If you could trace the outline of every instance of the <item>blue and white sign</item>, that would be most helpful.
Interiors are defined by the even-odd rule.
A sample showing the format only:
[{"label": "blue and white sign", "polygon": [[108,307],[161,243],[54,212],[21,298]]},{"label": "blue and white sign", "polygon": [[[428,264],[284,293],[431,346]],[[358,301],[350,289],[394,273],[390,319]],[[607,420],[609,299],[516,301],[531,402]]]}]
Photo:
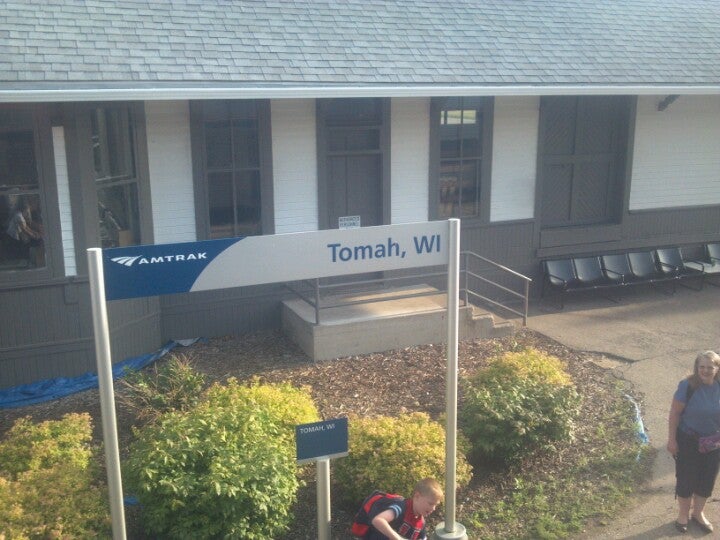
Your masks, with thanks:
[{"label": "blue and white sign", "polygon": [[352,274],[448,264],[448,221],[438,221],[340,230],[336,229],[311,232],[234,238],[198,242],[122,247],[102,250],[106,300],[112,300],[217,289]]},{"label": "blue and white sign", "polygon": [[[129,247],[109,249],[91,248],[87,249],[95,348],[98,371],[113,538],[125,538],[123,496],[112,377],[112,363],[106,301],[187,292],[417,267],[448,265],[448,338],[446,464],[452,464],[456,450],[454,421],[457,405],[456,373],[457,356],[460,237],[460,220],[443,221],[216,240],[211,241]],[[296,426],[298,461],[317,460],[318,538],[330,539],[330,457],[346,456],[348,449],[347,418]],[[446,467],[446,532],[455,531],[455,468]]]},{"label": "blue and white sign", "polygon": [[348,452],[348,418],[338,418],[330,420],[296,426],[296,454],[298,463],[302,463],[315,460],[319,458],[330,458],[346,456]]}]

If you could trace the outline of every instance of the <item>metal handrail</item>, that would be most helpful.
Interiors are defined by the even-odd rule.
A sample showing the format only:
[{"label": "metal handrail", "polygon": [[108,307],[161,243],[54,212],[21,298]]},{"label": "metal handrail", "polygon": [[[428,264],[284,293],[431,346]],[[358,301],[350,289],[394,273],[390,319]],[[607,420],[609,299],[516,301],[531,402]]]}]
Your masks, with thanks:
[{"label": "metal handrail", "polygon": [[[527,326],[527,322],[529,305],[529,289],[532,279],[503,265],[470,251],[462,251],[461,254],[464,259],[464,269],[465,287],[463,288],[465,295],[465,303],[467,304],[469,300],[468,296],[471,295],[495,306],[506,310],[523,318],[523,326]],[[521,293],[500,284],[485,277],[470,271],[468,265],[468,257],[481,261],[490,265],[510,276],[520,279],[523,286],[523,292]],[[512,308],[497,301],[482,295],[470,289],[468,277],[472,277],[481,281],[513,296],[522,299],[523,303],[523,310],[519,311]]]},{"label": "metal handrail", "polygon": [[[473,297],[522,317],[523,327],[527,325],[529,301],[529,287],[532,279],[503,265],[479,255],[471,251],[461,251],[465,266],[460,270],[464,277],[464,287],[460,288],[463,295],[464,305],[469,305],[469,297]],[[322,303],[322,291],[352,286],[366,285],[440,277],[446,275],[446,272],[434,272],[430,271],[396,276],[384,276],[376,278],[321,284],[320,279],[306,280],[301,281],[312,290],[312,295],[304,293],[288,283],[286,287],[305,302],[313,307],[315,312],[315,324],[319,324],[322,309],[386,301],[388,298],[369,299],[340,302]],[[468,258],[486,263],[501,271],[507,275],[521,280],[523,284],[523,293],[519,292],[472,271],[468,267]],[[469,282],[470,277],[480,281],[523,301],[523,310],[519,311],[470,289]],[[392,299],[412,298],[422,296],[430,296],[438,294],[437,290],[433,292],[410,293],[393,295]]]}]

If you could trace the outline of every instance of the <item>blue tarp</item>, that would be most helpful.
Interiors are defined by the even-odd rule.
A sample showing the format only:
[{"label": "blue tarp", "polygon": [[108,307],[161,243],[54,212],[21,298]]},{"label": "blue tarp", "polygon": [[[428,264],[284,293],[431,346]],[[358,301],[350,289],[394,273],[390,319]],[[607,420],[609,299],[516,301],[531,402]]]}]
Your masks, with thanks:
[{"label": "blue tarp", "polygon": [[[625,397],[634,405],[635,411],[635,416],[636,436],[641,445],[645,445],[649,444],[649,439],[642,419],[640,407],[636,400],[635,400],[629,395],[625,393]],[[641,450],[639,450],[636,457],[636,460],[639,460],[641,456]]]},{"label": "blue tarp", "polygon": [[642,418],[639,404],[629,395],[625,393],[625,397],[633,404],[635,411],[635,415],[636,435],[640,443],[646,444],[649,443],[649,438],[647,435]]},{"label": "blue tarp", "polygon": [[[77,377],[71,378],[57,378],[44,380],[3,390],[0,390],[0,409],[7,408],[16,408],[57,399],[78,392],[98,387],[98,377],[96,373],[89,372]],[[177,346],[188,346],[197,342],[201,338],[171,341],[153,353],[127,359],[113,365],[113,380],[122,375],[125,368],[136,370],[140,369],[159,359]]]}]

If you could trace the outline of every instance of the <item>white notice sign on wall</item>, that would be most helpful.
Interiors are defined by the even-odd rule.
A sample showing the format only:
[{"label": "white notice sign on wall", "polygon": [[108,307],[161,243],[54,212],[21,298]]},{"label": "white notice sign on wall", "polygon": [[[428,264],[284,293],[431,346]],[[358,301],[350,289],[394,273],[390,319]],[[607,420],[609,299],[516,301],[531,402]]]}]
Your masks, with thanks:
[{"label": "white notice sign on wall", "polygon": [[357,216],[342,216],[338,218],[338,229],[352,229],[361,227],[361,218],[358,214]]}]

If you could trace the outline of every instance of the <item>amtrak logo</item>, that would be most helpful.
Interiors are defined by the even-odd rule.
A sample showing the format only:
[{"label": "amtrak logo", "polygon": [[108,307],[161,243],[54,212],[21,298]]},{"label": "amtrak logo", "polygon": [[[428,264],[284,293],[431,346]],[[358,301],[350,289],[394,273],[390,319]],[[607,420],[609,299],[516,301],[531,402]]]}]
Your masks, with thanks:
[{"label": "amtrak logo", "polygon": [[135,261],[141,258],[143,256],[137,256],[133,257],[127,256],[123,256],[125,257],[117,257],[110,259],[114,262],[129,267],[133,265]]},{"label": "amtrak logo", "polygon": [[142,255],[136,256],[124,256],[112,258],[111,261],[127,267],[131,267],[137,262],[138,265],[149,264],[155,264],[171,262],[180,262],[196,260],[207,260],[207,252],[197,252],[199,253],[178,254],[159,256],[146,257]]}]

